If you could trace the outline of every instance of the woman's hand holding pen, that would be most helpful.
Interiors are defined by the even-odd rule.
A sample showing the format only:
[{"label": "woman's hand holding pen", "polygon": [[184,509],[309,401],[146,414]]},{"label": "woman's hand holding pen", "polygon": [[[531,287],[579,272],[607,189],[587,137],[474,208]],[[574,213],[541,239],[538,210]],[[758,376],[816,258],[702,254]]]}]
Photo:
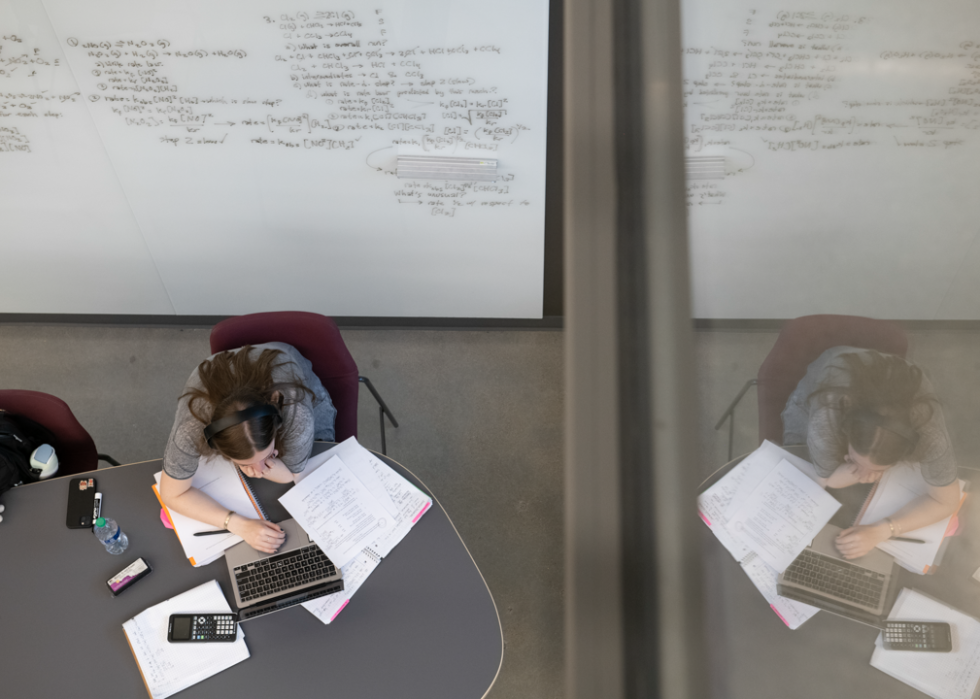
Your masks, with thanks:
[{"label": "woman's hand holding pen", "polygon": [[867,554],[878,544],[891,538],[891,529],[885,520],[876,524],[855,526],[842,530],[835,540],[835,545],[837,549],[845,559],[851,559],[858,558]]},{"label": "woman's hand holding pen", "polygon": [[246,518],[236,514],[231,519],[228,526],[229,531],[240,536],[255,549],[267,553],[275,553],[285,540],[285,534],[277,524],[264,520]]}]

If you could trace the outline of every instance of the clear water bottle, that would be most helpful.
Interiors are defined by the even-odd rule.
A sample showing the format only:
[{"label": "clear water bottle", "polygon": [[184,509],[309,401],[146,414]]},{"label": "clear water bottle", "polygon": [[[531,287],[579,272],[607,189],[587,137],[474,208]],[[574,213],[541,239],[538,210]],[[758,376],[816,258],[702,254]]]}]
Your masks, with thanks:
[{"label": "clear water bottle", "polygon": [[94,532],[96,536],[104,545],[107,551],[111,554],[121,554],[128,547],[128,538],[126,534],[121,531],[114,519],[100,517],[95,522]]}]

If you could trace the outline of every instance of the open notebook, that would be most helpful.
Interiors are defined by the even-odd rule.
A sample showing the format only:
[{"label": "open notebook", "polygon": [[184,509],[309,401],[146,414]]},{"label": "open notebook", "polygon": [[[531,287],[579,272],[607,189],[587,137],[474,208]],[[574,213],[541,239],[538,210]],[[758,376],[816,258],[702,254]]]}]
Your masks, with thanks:
[{"label": "open notebook", "polygon": [[216,581],[212,580],[190,590],[149,608],[123,624],[123,629],[135,657],[148,692],[152,699],[163,699],[206,679],[250,657],[242,628],[238,627],[238,637],[233,643],[169,643],[166,638],[170,614],[195,612],[210,613],[228,613],[232,611]]},{"label": "open notebook", "polygon": [[[913,500],[928,493],[928,487],[917,465],[901,463],[885,471],[870,493],[858,518],[858,524],[874,523],[892,515]],[[939,564],[946,536],[955,531],[957,513],[952,516],[919,529],[902,532],[902,536],[923,540],[924,544],[890,540],[878,544],[878,548],[892,556],[898,564],[914,573],[923,574],[931,573],[933,567]],[[966,482],[960,479],[961,505],[965,496]]]},{"label": "open notebook", "polygon": [[[222,457],[200,458],[198,469],[192,480],[192,485],[225,507],[244,517],[254,519],[267,519],[264,511],[247,480],[232,462]],[[223,556],[225,550],[242,541],[241,537],[231,534],[196,537],[194,533],[215,530],[213,526],[170,510],[163,503],[159,496],[160,471],[153,475],[156,481],[153,490],[174,527],[175,532],[189,561],[196,567],[203,566]]]}]

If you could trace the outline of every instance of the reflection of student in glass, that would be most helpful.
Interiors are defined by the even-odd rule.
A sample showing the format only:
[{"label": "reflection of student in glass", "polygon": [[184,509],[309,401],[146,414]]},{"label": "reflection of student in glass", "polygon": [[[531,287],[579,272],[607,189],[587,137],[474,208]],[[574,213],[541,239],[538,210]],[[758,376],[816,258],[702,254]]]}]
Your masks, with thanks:
[{"label": "reflection of student in glass", "polygon": [[312,370],[312,365],[292,346],[281,343],[268,343],[219,353],[202,362],[191,375],[179,400],[174,425],[166,447],[160,489],[161,498],[167,507],[219,529],[226,529],[240,536],[255,549],[269,553],[276,551],[285,537],[277,524],[236,515],[191,485],[201,456],[221,455],[238,465],[247,476],[287,483],[303,470],[312,450],[314,439],[333,441],[336,411],[326,391]]},{"label": "reflection of student in glass", "polygon": [[836,488],[877,481],[885,470],[896,466],[908,468],[918,467],[928,492],[883,521],[844,529],[835,543],[845,559],[866,555],[877,543],[946,518],[956,510],[960,497],[955,460],[940,406],[920,368],[897,356],[848,347],[835,347],[826,351],[811,364],[783,410],[784,444],[807,444],[811,458],[825,486]]}]

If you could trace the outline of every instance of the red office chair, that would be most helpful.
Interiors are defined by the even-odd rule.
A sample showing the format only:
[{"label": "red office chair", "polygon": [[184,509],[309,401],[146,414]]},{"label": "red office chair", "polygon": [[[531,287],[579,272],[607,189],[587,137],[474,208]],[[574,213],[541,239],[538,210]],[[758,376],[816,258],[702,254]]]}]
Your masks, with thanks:
[{"label": "red office chair", "polygon": [[312,363],[313,370],[328,392],[337,410],[335,433],[338,442],[357,435],[357,410],[359,383],[364,383],[378,402],[381,428],[382,452],[386,454],[385,421],[386,415],[394,427],[398,427],[397,421],[367,377],[359,376],[358,369],[341,336],[338,328],[332,319],[315,313],[289,311],[251,314],[229,318],[219,323],[211,330],[210,343],[212,354],[250,344],[254,345],[270,342],[283,342],[293,346]]},{"label": "red office chair", "polygon": [[777,444],[782,444],[783,426],[781,414],[791,393],[805,374],[808,366],[824,351],[834,346],[851,346],[875,350],[904,357],[907,351],[908,341],[905,331],[895,323],[863,317],[836,315],[810,315],[787,321],[782,328],[774,346],[760,367],[757,378],[748,381],[714,428],[719,430],[727,418],[730,422],[729,441],[729,461],[732,457],[734,414],[737,404],[752,385],[758,385],[759,441],[767,439]]},{"label": "red office chair", "polygon": [[56,442],[53,446],[59,462],[57,476],[72,475],[97,470],[99,459],[116,466],[121,464],[108,455],[98,453],[93,439],[75,417],[66,403],[61,399],[49,394],[26,390],[0,390],[0,408],[13,414],[23,416],[45,427],[55,435]]}]

